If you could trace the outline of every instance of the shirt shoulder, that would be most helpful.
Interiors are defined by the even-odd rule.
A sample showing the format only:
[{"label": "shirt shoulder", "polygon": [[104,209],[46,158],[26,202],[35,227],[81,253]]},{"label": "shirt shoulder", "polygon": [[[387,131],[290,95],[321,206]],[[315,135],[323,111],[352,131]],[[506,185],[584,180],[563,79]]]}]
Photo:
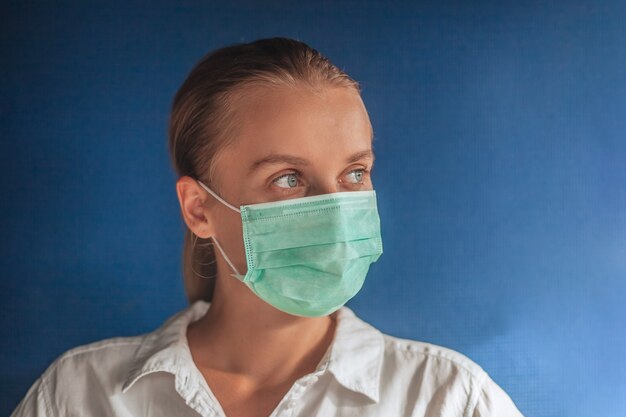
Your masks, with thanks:
[{"label": "shirt shoulder", "polygon": [[140,347],[147,335],[138,335],[127,337],[117,337],[105,339],[75,347],[66,351],[54,360],[47,370],[42,376],[49,378],[56,374],[66,372],[72,372],[75,376],[78,371],[94,368],[110,371],[114,369],[118,366],[128,366],[132,361],[137,350]]},{"label": "shirt shoulder", "polygon": [[452,349],[430,343],[396,337],[383,333],[384,349],[382,364],[382,381],[404,391],[407,398],[415,398],[414,408],[423,409],[425,415],[429,415],[427,410],[435,408],[442,411],[442,415],[461,415],[465,417],[505,416],[518,417],[522,416],[508,395],[496,384],[482,367],[463,354]]},{"label": "shirt shoulder", "polygon": [[457,372],[462,373],[465,377],[473,379],[477,382],[488,376],[482,367],[472,360],[458,351],[435,344],[414,340],[401,338],[382,333],[385,347],[385,355],[407,363],[422,364],[426,361],[434,367],[430,371],[447,372]]},{"label": "shirt shoulder", "polygon": [[150,332],[134,336],[109,338],[75,347],[65,352],[55,359],[31,387],[12,415],[16,417],[28,416],[95,415],[116,415],[115,408],[121,404],[125,388],[144,375],[154,372],[163,371],[173,373],[180,362],[180,355],[184,354],[185,330],[188,323],[201,315],[208,307],[204,304],[197,303],[171,316],[158,328]]},{"label": "shirt shoulder", "polygon": [[[56,366],[58,367],[69,361],[81,361],[87,363],[105,357],[108,359],[114,359],[120,353],[125,353],[134,352],[133,347],[138,347],[143,341],[148,334],[125,337],[117,337],[109,338],[77,346],[66,351],[56,358],[51,367]],[[116,358],[121,360],[124,356]]]},{"label": "shirt shoulder", "polygon": [[54,416],[67,415],[78,410],[73,410],[74,405],[79,405],[87,401],[93,402],[96,396],[107,398],[120,388],[136,353],[147,335],[109,338],[75,347],[66,351],[56,358],[33,384],[11,416]]},{"label": "shirt shoulder", "polygon": [[141,335],[130,337],[118,337],[102,340],[76,347],[65,352],[52,362],[36,383],[38,393],[33,393],[45,400],[50,415],[68,415],[78,410],[73,410],[74,405],[79,406],[87,402],[94,403],[99,397],[103,399],[110,398],[120,391],[125,378],[138,350],[146,336]]}]

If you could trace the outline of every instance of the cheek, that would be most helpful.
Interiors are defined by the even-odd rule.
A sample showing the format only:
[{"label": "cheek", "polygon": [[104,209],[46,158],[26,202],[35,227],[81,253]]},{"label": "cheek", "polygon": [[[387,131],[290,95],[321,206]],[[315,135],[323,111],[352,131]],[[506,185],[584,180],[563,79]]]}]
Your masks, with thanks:
[{"label": "cheek", "polygon": [[242,227],[241,218],[239,214],[230,210],[226,213],[220,213],[216,223],[216,236],[222,246],[231,260],[237,264],[243,259],[243,263],[245,266],[245,252],[243,244]]},{"label": "cheek", "polygon": [[229,239],[238,243],[243,247],[243,241],[242,232],[243,234],[241,218],[233,215],[223,221],[223,227],[225,230],[225,234]]}]

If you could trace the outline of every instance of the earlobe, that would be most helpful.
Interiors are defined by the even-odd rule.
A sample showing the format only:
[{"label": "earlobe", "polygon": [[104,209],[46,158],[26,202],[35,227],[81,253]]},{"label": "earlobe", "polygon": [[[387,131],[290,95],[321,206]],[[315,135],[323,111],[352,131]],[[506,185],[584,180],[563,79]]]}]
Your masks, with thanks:
[{"label": "earlobe", "polygon": [[207,206],[207,194],[197,183],[192,177],[184,176],[178,179],[176,185],[177,194],[183,218],[188,228],[196,235],[201,238],[207,238],[213,236],[213,227]]}]

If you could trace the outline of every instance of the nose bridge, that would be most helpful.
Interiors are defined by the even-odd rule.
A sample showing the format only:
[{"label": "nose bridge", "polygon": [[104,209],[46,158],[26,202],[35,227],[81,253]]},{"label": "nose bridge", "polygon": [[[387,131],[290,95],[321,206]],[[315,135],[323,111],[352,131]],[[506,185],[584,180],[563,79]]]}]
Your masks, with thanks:
[{"label": "nose bridge", "polygon": [[310,190],[309,195],[317,195],[334,193],[339,191],[339,184],[337,183],[335,178],[327,174],[324,178],[318,178],[311,187]]}]

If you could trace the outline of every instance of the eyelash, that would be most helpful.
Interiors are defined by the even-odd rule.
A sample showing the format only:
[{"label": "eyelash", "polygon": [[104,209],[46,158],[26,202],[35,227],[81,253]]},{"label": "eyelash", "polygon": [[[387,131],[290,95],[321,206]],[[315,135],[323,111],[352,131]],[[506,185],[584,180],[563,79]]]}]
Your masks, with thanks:
[{"label": "eyelash", "polygon": [[[298,182],[301,173],[297,171],[290,171],[292,172],[287,172],[276,177],[272,181],[272,183],[275,183],[281,179],[291,175],[296,175],[298,178]],[[354,172],[362,172],[364,176],[368,174],[370,170],[366,168],[357,168],[351,170],[346,173],[346,176]],[[296,187],[292,188],[279,187],[281,192],[291,192]],[[363,178],[361,182],[353,183],[348,183],[354,185],[358,185],[363,184]]]}]

